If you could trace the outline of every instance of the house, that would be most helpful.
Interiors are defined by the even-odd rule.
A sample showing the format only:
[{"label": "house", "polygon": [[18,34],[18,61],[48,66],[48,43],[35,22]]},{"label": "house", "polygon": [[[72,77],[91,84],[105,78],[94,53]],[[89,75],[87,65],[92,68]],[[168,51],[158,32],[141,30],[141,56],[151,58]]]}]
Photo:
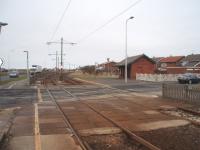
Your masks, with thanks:
[{"label": "house", "polygon": [[118,67],[116,67],[116,62],[108,60],[110,59],[108,58],[107,57],[107,62],[106,62],[99,64],[96,63],[96,68],[95,69],[97,73],[102,73],[100,74],[105,73],[112,75],[117,74],[118,74]]},{"label": "house", "polygon": [[[144,54],[141,55],[140,55],[129,57],[127,59],[127,74],[128,78],[132,79],[136,79],[136,73],[153,74],[155,70],[155,62],[150,58]],[[115,65],[119,68],[119,76],[120,78],[124,78],[125,76],[125,59]]]},{"label": "house", "polygon": [[200,54],[192,54],[190,55],[189,55],[184,58],[180,61],[180,66],[174,67],[168,67],[167,69],[167,73],[175,74],[186,73],[200,73]]},{"label": "house", "polygon": [[200,67],[200,54],[192,54],[185,57],[185,58],[181,60],[181,65],[184,67]]},{"label": "house", "polygon": [[110,72],[111,73],[116,71],[117,70],[116,63],[117,62],[111,61],[107,62],[97,65],[99,66],[97,67],[101,67],[104,72]]},{"label": "house", "polygon": [[159,67],[163,68],[172,67],[180,66],[180,61],[185,57],[183,56],[169,56],[171,57],[167,57],[160,59],[159,63]]}]

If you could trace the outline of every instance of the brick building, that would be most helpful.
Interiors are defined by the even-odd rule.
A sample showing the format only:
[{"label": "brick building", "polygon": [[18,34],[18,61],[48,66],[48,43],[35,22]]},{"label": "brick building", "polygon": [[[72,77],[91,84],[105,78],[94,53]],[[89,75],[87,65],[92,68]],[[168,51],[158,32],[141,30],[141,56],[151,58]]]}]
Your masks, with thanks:
[{"label": "brick building", "polygon": [[173,67],[180,66],[181,65],[180,62],[184,57],[185,56],[169,56],[171,57],[167,57],[160,59],[161,60],[157,63],[159,63],[158,67],[162,68]]},{"label": "brick building", "polygon": [[182,59],[181,58],[180,64],[179,66],[173,67],[167,67],[167,73],[170,74],[175,74],[190,73],[200,73],[200,54],[191,54],[193,55],[189,55]]},{"label": "brick building", "polygon": [[112,73],[116,71],[117,70],[116,63],[117,62],[111,61],[107,62],[97,65],[99,66],[97,67],[102,67],[102,70],[106,72],[111,72]]},{"label": "brick building", "polygon": [[[127,67],[127,75],[129,79],[136,79],[136,73],[153,74],[155,70],[155,63],[152,59],[147,56],[143,54],[142,55],[132,56],[133,57],[128,57],[127,62],[128,66]],[[122,61],[116,64],[116,65],[119,69],[119,76],[120,78],[124,78],[125,74],[125,60],[122,60]]]}]

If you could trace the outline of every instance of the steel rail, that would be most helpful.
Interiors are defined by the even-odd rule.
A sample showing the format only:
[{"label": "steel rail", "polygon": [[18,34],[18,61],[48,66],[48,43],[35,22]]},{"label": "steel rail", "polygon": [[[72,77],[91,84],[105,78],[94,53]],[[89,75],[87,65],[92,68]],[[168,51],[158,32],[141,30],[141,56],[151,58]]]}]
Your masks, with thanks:
[{"label": "steel rail", "polygon": [[87,142],[83,141],[76,131],[71,124],[68,118],[65,114],[61,107],[56,100],[56,99],[46,85],[46,89],[49,95],[54,102],[57,107],[62,115],[65,123],[71,130],[73,134],[76,138],[78,141],[80,145],[83,150],[92,150],[92,149]]},{"label": "steel rail", "polygon": [[200,116],[200,112],[190,109],[182,107],[177,107],[178,109],[188,113],[190,113],[197,116]]},{"label": "steel rail", "polygon": [[62,88],[63,90],[74,98],[75,98],[80,101],[80,102],[88,107],[101,116],[105,119],[113,124],[117,127],[121,129],[123,131],[130,137],[134,140],[138,142],[147,148],[149,148],[151,150],[159,150],[161,149],[157,147],[152,144],[144,139],[138,136],[128,129],[123,127],[110,118],[109,118],[100,112],[98,111],[93,107],[88,104],[83,102],[81,99],[82,98],[77,97],[77,96],[72,94],[72,93],[67,90],[63,88]]}]

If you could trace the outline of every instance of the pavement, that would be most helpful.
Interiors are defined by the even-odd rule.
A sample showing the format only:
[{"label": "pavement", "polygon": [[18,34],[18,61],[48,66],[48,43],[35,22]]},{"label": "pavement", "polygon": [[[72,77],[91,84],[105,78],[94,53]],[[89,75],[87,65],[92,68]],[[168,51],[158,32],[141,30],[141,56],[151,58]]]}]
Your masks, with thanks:
[{"label": "pavement", "polygon": [[12,109],[8,109],[0,110],[0,141],[3,141],[6,136],[8,135],[11,128],[12,122],[12,120],[14,116],[15,110],[19,108],[10,108]]}]

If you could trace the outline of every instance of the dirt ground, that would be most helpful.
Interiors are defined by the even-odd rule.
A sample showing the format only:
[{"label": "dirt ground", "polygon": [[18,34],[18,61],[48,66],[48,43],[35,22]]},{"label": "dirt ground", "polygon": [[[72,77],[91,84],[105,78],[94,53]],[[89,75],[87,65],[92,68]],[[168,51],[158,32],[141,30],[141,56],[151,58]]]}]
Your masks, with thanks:
[{"label": "dirt ground", "polygon": [[159,147],[164,150],[199,150],[200,148],[200,128],[193,125],[188,125],[184,126],[171,128],[160,129],[146,132],[137,132],[138,135],[146,139],[153,144],[158,146]]},{"label": "dirt ground", "polygon": [[147,150],[147,149],[135,141],[130,140],[130,138],[126,138],[128,137],[124,134],[116,134],[114,135],[109,135],[93,136],[85,137],[85,139],[91,146],[94,150]]}]

